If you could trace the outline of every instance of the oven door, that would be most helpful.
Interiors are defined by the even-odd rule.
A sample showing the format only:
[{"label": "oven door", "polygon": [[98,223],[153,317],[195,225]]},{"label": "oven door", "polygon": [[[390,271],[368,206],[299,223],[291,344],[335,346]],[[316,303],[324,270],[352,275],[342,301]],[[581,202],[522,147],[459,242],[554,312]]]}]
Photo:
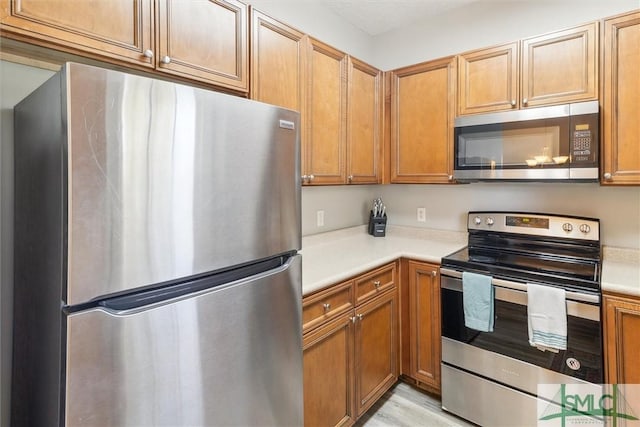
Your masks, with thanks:
[{"label": "oven door", "polygon": [[[468,353],[487,354],[473,349],[479,349],[505,356],[497,359],[512,359],[565,375],[576,379],[598,384],[603,382],[603,368],[600,311],[600,299],[598,295],[574,292],[567,292],[567,350],[561,350],[557,353],[549,351],[542,351],[530,345],[528,339],[527,304],[526,284],[501,280],[493,279],[495,293],[494,308],[495,318],[493,332],[482,332],[465,327],[461,273],[444,268],[441,272],[441,308],[443,341],[448,340],[452,345],[463,344],[473,347]],[[476,362],[448,360],[443,348],[443,361],[456,365]],[[457,358],[459,352],[455,351],[451,357]],[[476,366],[460,367],[474,370]]]}]

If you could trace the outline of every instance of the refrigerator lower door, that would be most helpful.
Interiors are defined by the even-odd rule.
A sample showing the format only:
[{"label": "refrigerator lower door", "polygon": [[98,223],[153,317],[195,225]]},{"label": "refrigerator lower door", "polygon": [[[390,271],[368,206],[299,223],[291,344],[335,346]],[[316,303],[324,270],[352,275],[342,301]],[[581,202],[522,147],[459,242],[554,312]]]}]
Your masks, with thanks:
[{"label": "refrigerator lower door", "polygon": [[303,425],[302,378],[301,284],[301,257],[297,254],[281,267],[258,275],[187,296],[123,312],[110,312],[100,307],[71,314],[67,317],[65,424],[71,426],[297,426]]}]

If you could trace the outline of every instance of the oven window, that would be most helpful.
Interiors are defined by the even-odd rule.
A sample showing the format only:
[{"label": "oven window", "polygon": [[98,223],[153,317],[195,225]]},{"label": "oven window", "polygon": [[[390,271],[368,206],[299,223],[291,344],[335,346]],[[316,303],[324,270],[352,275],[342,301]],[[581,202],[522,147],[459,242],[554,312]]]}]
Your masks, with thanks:
[{"label": "oven window", "polygon": [[[576,317],[568,316],[567,331],[567,350],[556,353],[547,351],[543,352],[528,343],[527,306],[496,300],[494,308],[495,315],[494,332],[486,333],[464,327],[464,317],[462,292],[441,288],[441,296],[442,336],[480,348],[507,356],[567,375],[598,384],[603,382],[602,348],[600,322]],[[576,358],[580,363],[580,369],[572,370],[565,361],[569,358]]]},{"label": "oven window", "polygon": [[463,127],[456,129],[456,159],[458,168],[479,169],[492,169],[534,167],[562,167],[561,160],[564,155],[568,161],[569,147],[569,141],[568,122],[567,118],[557,118],[522,122],[517,122]]}]

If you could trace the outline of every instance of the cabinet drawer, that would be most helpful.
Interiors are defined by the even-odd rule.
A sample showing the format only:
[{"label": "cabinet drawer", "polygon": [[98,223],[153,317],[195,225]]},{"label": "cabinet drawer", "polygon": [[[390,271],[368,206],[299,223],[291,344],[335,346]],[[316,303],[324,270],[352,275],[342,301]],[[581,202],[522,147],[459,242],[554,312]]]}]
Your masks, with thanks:
[{"label": "cabinet drawer", "polygon": [[355,282],[356,294],[356,304],[360,304],[365,301],[395,286],[395,278],[396,264],[392,263],[375,270],[370,273],[357,278]]},{"label": "cabinet drawer", "polygon": [[353,281],[349,281],[339,285],[333,286],[326,290],[310,296],[303,299],[303,333],[319,325],[324,322],[350,310],[354,307],[353,288]]}]

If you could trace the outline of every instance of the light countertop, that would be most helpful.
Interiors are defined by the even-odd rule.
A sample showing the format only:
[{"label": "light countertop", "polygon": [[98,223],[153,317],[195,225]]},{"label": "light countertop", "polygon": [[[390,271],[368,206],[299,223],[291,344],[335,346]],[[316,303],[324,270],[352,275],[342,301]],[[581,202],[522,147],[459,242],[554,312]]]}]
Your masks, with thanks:
[{"label": "light countertop", "polygon": [[[358,275],[402,257],[440,264],[441,258],[467,245],[467,233],[459,232],[396,226],[388,225],[385,237],[374,237],[367,234],[366,225],[303,237],[302,242],[303,268],[303,296]],[[640,251],[635,249],[603,247],[602,291],[620,293],[632,296],[640,296]]]}]

